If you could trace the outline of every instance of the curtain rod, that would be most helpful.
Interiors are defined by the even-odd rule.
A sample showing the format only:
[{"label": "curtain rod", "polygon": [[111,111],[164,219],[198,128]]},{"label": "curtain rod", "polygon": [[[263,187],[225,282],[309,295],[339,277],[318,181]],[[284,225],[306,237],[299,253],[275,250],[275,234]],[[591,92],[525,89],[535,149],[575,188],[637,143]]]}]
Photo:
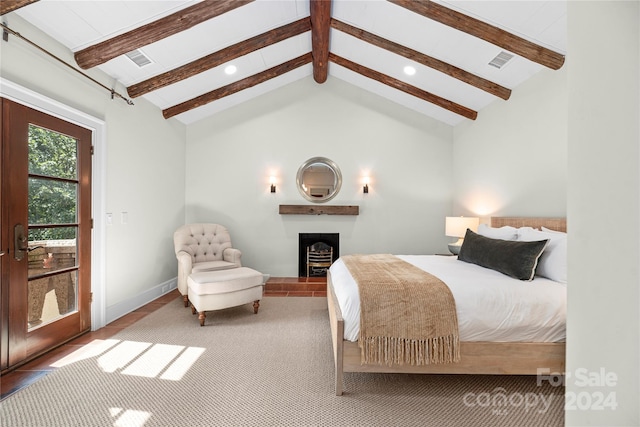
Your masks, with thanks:
[{"label": "curtain rod", "polygon": [[57,56],[38,45],[10,28],[4,23],[0,23],[0,25],[3,29],[3,40],[8,42],[8,32],[48,55],[84,77],[90,80],[104,89],[110,92],[112,98],[117,97],[123,100],[129,105],[134,105],[133,101],[119,93],[113,89],[106,86],[95,79],[74,67]]}]

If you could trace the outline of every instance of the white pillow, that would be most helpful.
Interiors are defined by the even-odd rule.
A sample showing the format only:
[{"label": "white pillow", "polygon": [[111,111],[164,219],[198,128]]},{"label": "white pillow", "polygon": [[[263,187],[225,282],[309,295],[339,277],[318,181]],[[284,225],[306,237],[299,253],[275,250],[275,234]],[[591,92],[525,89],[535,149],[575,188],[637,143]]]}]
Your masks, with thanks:
[{"label": "white pillow", "polygon": [[496,239],[507,240],[517,240],[518,234],[517,229],[513,227],[509,226],[504,226],[499,228],[495,228],[491,227],[486,224],[479,224],[478,228],[477,233],[485,237]]},{"label": "white pillow", "polygon": [[518,238],[519,241],[536,241],[549,239],[549,243],[540,257],[536,271],[537,275],[562,283],[567,283],[567,237],[566,233],[551,231],[539,231],[534,229],[528,230],[521,229]]},{"label": "white pillow", "polygon": [[[517,235],[519,236],[523,233],[525,233],[529,231],[533,231],[536,230],[535,228],[531,227],[521,227],[517,229]],[[516,240],[518,240],[517,238]]]},{"label": "white pillow", "polygon": [[546,227],[543,226],[541,227],[542,231],[551,233],[555,233],[564,234],[566,235],[566,232],[559,231],[546,228]]}]

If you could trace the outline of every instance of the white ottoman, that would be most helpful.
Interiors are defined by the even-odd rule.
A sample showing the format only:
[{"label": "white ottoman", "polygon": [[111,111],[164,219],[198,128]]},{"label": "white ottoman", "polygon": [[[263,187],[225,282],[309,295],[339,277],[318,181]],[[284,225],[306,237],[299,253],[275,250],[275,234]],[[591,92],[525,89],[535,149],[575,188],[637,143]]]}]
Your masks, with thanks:
[{"label": "white ottoman", "polygon": [[192,314],[198,312],[200,324],[203,327],[206,317],[205,312],[237,306],[253,302],[254,314],[258,313],[259,303],[263,293],[263,274],[248,267],[240,267],[231,269],[214,271],[192,273],[188,278],[188,298],[192,306]]}]

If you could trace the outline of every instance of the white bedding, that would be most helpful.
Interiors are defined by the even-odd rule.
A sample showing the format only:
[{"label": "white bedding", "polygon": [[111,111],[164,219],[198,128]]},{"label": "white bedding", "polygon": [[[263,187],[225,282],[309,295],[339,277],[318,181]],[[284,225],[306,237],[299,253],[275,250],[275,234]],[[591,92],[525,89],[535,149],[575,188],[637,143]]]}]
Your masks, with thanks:
[{"label": "white bedding", "polygon": [[[455,300],[461,341],[524,342],[559,342],[566,340],[566,285],[536,276],[534,280],[529,282],[514,279],[496,271],[457,260],[455,256],[419,255],[396,255],[400,258],[436,276],[448,285]],[[338,259],[330,268],[332,284],[344,319],[344,339],[357,342],[359,332],[360,302],[357,285],[342,260]]]}]

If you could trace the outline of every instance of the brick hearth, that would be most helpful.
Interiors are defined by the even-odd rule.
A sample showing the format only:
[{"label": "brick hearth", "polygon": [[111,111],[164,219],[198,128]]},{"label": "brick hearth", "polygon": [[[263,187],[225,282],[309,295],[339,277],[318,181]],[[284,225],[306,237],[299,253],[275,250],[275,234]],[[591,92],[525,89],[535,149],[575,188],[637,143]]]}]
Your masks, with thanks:
[{"label": "brick hearth", "polygon": [[293,277],[289,278],[285,277],[272,277],[266,282],[264,294],[266,296],[297,296],[320,297],[326,297],[326,277],[299,277],[301,278]]}]

